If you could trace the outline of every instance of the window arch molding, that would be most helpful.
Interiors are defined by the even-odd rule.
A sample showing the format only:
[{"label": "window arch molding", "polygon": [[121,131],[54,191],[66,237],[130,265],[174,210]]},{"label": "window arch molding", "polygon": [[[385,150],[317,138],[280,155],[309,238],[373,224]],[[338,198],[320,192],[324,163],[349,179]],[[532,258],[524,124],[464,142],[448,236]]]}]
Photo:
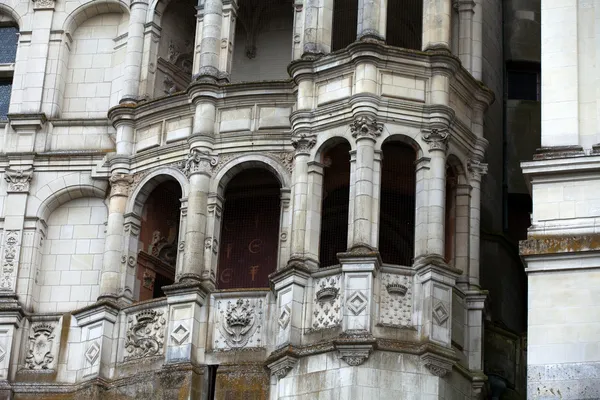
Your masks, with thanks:
[{"label": "window arch molding", "polygon": [[389,127],[385,126],[388,128],[383,130],[381,137],[376,144],[375,151],[381,151],[384,144],[388,143],[391,141],[400,142],[412,147],[415,151],[417,160],[427,155],[427,151],[422,150],[427,148],[427,144],[422,140],[420,130],[415,130],[414,134],[407,129],[405,133],[390,133],[389,131]]},{"label": "window arch molding", "polygon": [[142,209],[151,192],[161,183],[168,180],[174,180],[178,182],[181,188],[182,194],[182,198],[187,198],[189,193],[189,182],[187,178],[179,169],[172,167],[163,167],[152,171],[139,182],[133,190],[127,204],[126,213],[132,213],[137,215],[141,215]]},{"label": "window arch molding", "polygon": [[[123,1],[115,0],[101,0],[97,1],[90,1],[81,5],[68,14],[61,25],[60,21],[56,24],[61,26],[63,31],[71,36],[80,25],[89,19],[95,16],[108,13],[123,13],[129,15],[129,8]],[[100,12],[99,5],[105,5],[108,7]]]}]

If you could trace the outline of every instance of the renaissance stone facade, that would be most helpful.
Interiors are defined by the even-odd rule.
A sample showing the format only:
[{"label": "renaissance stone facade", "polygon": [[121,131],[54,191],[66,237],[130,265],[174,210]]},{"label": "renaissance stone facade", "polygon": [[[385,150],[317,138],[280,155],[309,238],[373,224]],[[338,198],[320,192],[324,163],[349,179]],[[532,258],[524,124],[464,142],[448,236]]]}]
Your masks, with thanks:
[{"label": "renaissance stone facade", "polygon": [[[524,387],[520,325],[501,311],[504,298],[524,309],[523,297],[499,289],[493,274],[517,268],[492,232],[501,224],[502,160],[493,152],[486,164],[486,148],[502,141],[502,24],[501,1],[285,0],[155,0],[0,0],[0,26],[19,31],[13,62],[0,64],[4,76],[11,78],[10,105],[0,133],[1,213],[0,346],[0,398],[184,399],[355,399],[370,398],[469,399],[496,396],[498,386],[518,392]],[[492,307],[483,279],[492,284]],[[489,329],[490,345],[484,343],[484,331]],[[489,237],[480,235],[486,223]]]}]

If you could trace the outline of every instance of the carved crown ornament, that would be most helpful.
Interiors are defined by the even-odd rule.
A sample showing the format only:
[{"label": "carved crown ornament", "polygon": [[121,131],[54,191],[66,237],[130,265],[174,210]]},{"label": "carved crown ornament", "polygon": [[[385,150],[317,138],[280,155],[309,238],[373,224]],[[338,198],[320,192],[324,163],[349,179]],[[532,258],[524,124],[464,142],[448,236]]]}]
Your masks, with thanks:
[{"label": "carved crown ornament", "polygon": [[8,184],[7,192],[28,192],[29,190],[30,182],[33,176],[33,167],[29,167],[28,169],[20,170],[13,169],[7,168],[5,172],[5,179]]},{"label": "carved crown ornament", "polygon": [[187,177],[197,173],[211,174],[213,169],[217,166],[218,162],[218,157],[212,156],[208,153],[197,149],[192,149],[185,160],[181,162],[179,167]]},{"label": "carved crown ornament", "polygon": [[428,143],[430,151],[434,151],[437,150],[446,152],[447,148],[447,142],[450,136],[450,131],[446,128],[431,128],[433,129],[423,130],[422,133],[423,140]]},{"label": "carved crown ornament", "polygon": [[383,124],[377,122],[376,118],[370,116],[364,115],[362,116],[356,117],[354,121],[350,125],[351,132],[353,137],[358,140],[362,138],[368,138],[374,140],[383,133]]}]

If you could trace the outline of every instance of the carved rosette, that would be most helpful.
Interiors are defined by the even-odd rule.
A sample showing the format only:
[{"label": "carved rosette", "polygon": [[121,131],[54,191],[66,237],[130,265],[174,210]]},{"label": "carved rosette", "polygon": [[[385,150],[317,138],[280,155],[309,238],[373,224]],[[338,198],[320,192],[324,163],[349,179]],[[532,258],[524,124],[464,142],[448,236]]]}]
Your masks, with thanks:
[{"label": "carved rosette", "polygon": [[263,299],[243,299],[239,298],[236,300],[228,300],[225,307],[222,300],[217,303],[218,320],[217,328],[221,338],[215,339],[215,347],[222,349],[238,349],[246,347],[257,347],[261,345],[260,330],[262,325],[263,303]]},{"label": "carved rosette", "polygon": [[110,197],[117,196],[125,196],[125,197],[129,195],[129,191],[130,185],[134,183],[134,178],[128,174],[120,174],[114,173],[116,174],[112,174],[109,180],[111,187]]},{"label": "carved rosette", "polygon": [[441,151],[445,152],[447,149],[447,142],[450,135],[449,130],[446,128],[442,129],[435,128],[428,130],[423,130],[422,133],[423,139],[429,146],[429,151]]},{"label": "carved rosette", "polygon": [[163,316],[164,310],[144,310],[135,315],[135,317],[129,317],[128,322],[128,327],[126,335],[125,347],[127,354],[124,358],[125,361],[142,358],[160,355],[163,353],[163,348],[164,344],[166,320]]},{"label": "carved rosette", "polygon": [[205,174],[210,176],[213,170],[218,164],[218,158],[210,155],[206,152],[196,149],[192,149],[188,155],[187,159],[180,164],[180,168],[186,176],[190,177],[191,175],[199,173]]},{"label": "carved rosette", "polygon": [[55,325],[46,322],[33,325],[28,339],[29,343],[28,350],[25,362],[26,368],[32,370],[47,370],[52,368],[54,359],[53,350],[53,341],[55,337],[54,333]]},{"label": "carved rosette", "polygon": [[295,150],[296,155],[303,154],[309,154],[311,150],[316,144],[316,140],[315,136],[311,135],[302,134],[296,136],[292,138],[292,144]]},{"label": "carved rosette", "polygon": [[17,268],[19,251],[20,239],[20,231],[16,230],[6,230],[4,238],[4,247],[2,265],[2,274],[0,282],[0,290],[5,291],[13,290],[14,278],[14,274]]},{"label": "carved rosette", "polygon": [[7,192],[10,193],[27,193],[29,190],[31,180],[33,176],[33,166],[25,170],[18,170],[7,168],[5,172],[5,179],[8,184]]},{"label": "carved rosette", "polygon": [[363,116],[356,117],[354,121],[350,125],[351,132],[353,137],[358,140],[365,138],[373,140],[380,136],[383,131],[383,124],[377,122],[375,117],[363,115]]},{"label": "carved rosette", "polygon": [[486,163],[483,163],[478,160],[472,159],[470,159],[467,166],[473,180],[480,181],[483,175],[487,174],[487,171],[488,167]]}]

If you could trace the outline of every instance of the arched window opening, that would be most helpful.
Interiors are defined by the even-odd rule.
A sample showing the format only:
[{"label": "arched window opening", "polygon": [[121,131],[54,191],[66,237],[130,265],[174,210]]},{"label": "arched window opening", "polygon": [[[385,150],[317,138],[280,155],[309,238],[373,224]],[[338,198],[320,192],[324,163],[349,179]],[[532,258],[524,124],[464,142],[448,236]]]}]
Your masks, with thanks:
[{"label": "arched window opening", "polygon": [[421,50],[422,44],[422,26],[423,4],[423,0],[388,0],[387,15],[386,42],[390,45],[410,49]]},{"label": "arched window opening", "polygon": [[323,154],[322,162],[324,166],[322,203],[322,214],[320,240],[319,260],[321,267],[325,267],[338,264],[337,253],[347,251],[348,228],[350,173],[350,145],[344,142],[333,147]]},{"label": "arched window opening", "polygon": [[161,96],[183,90],[188,86],[191,81],[193,62],[193,56],[196,21],[196,0],[174,0],[167,6],[161,21],[161,36],[158,48],[158,56],[156,72],[155,96]]},{"label": "arched window opening", "polygon": [[0,70],[0,120],[5,120],[8,114],[11,94],[14,71],[14,64],[16,59],[16,55],[18,40],[18,27],[11,25],[1,26],[0,24],[0,64],[2,67]]},{"label": "arched window opening", "polygon": [[234,42],[234,51],[232,64],[231,77],[231,82],[271,80],[289,78],[287,67],[292,58],[291,47],[293,36],[293,23],[294,13],[292,0],[246,0],[240,2]]},{"label": "arched window opening", "polygon": [[357,33],[358,4],[358,0],[334,0],[332,28],[332,51],[340,50],[346,47],[350,44],[356,41]]},{"label": "arched window opening", "polygon": [[383,154],[381,184],[380,217],[379,246],[380,254],[384,263],[407,266],[411,265],[414,252],[415,196],[416,173],[415,166],[416,154],[414,149],[408,145],[398,142],[389,142],[382,145]]},{"label": "arched window opening", "polygon": [[453,168],[448,167],[446,171],[446,187],[445,210],[445,261],[450,265],[454,265],[455,251],[456,216],[456,193],[457,177]]},{"label": "arched window opening", "polygon": [[144,205],[141,218],[141,226],[139,240],[138,267],[136,273],[136,298],[141,301],[164,296],[162,287],[173,283],[175,275],[180,218],[180,212],[182,192],[179,183],[172,181],[167,181],[160,184],[152,191]]},{"label": "arched window opening", "polygon": [[238,174],[228,183],[225,193],[221,239],[217,276],[217,285],[219,289],[262,288],[269,287],[268,275],[275,271],[277,266],[280,219],[280,184],[275,176],[263,169],[255,169],[244,170]]}]

